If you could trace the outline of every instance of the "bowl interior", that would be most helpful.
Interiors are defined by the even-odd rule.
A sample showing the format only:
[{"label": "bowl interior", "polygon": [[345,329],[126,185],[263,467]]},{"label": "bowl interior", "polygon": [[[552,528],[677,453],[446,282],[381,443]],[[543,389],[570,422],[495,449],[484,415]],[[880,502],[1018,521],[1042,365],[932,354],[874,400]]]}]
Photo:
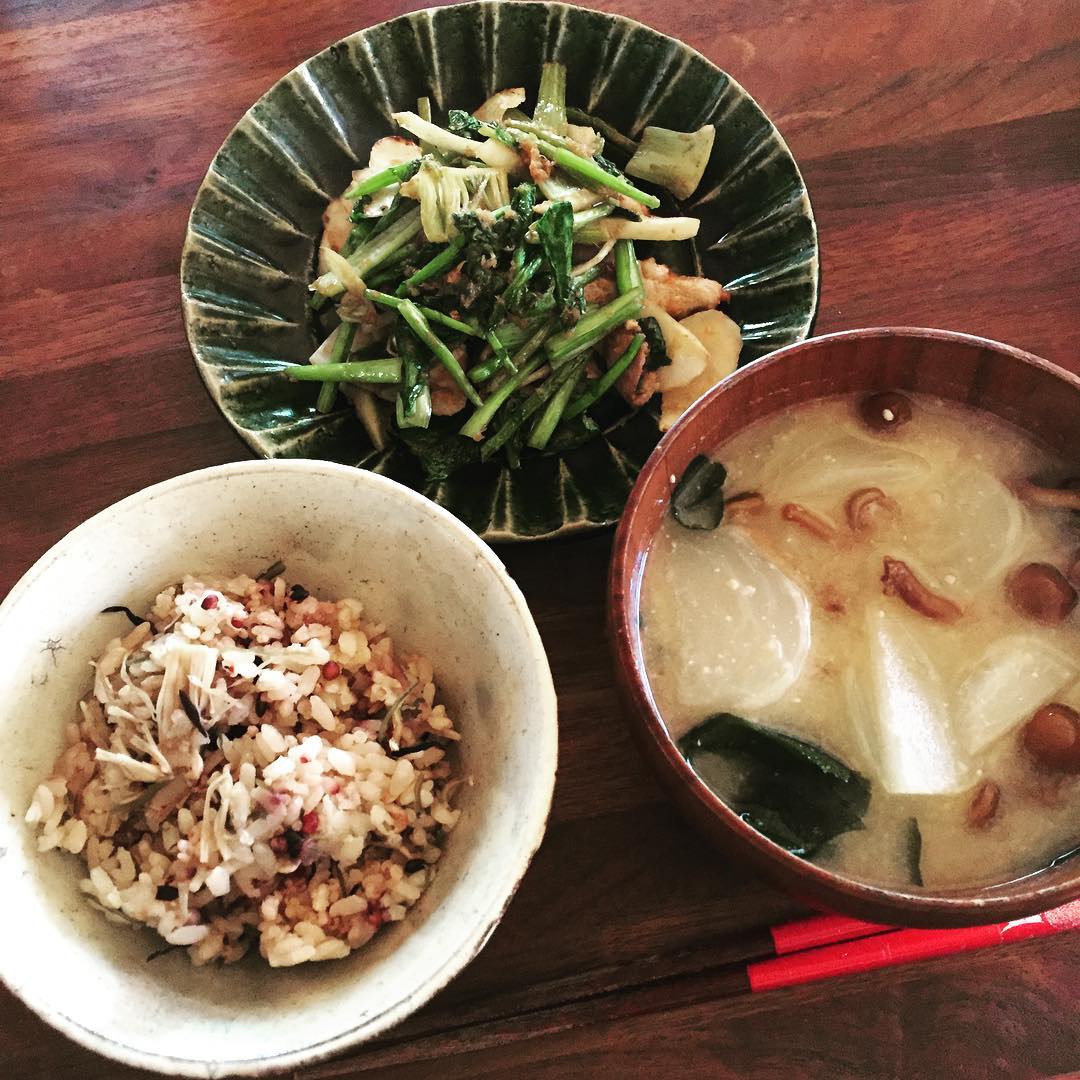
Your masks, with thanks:
[{"label": "bowl interior", "polygon": [[735,375],[697,402],[664,439],[640,474],[617,534],[611,568],[610,620],[621,682],[643,745],[678,802],[714,839],[733,845],[793,891],[828,908],[880,921],[927,925],[958,925],[1039,912],[1080,894],[1080,859],[1072,859],[1030,877],[993,887],[954,890],[936,894],[875,887],[834,874],[783,850],[740,819],[693,772],[668,734],[650,691],[638,630],[640,586],[649,547],[667,510],[674,482],[698,453],[709,453],[752,422],[795,405],[832,394],[898,389],[929,394],[986,410],[1027,431],[1061,456],[1076,457],[1076,432],[1080,430],[1080,379],[1028,354],[987,340],[939,331],[898,329],[855,331],[821,337],[784,350]]},{"label": "bowl interior", "polygon": [[596,527],[616,521],[636,473],[660,437],[654,412],[612,411],[603,436],[560,458],[535,456],[513,472],[494,464],[472,466],[439,485],[427,484],[415,459],[402,448],[376,452],[350,407],[319,415],[311,388],[280,378],[282,366],[306,360],[318,341],[306,300],[325,203],[344,189],[352,170],[365,163],[373,141],[395,130],[389,114],[428,96],[437,115],[452,107],[474,108],[496,89],[523,84],[534,101],[543,60],[557,59],[568,65],[568,101],[636,137],[647,123],[687,130],[715,122],[717,138],[703,181],[684,211],[704,221],[697,244],[667,245],[655,254],[688,270],[697,264],[731,290],[730,312],[744,328],[743,363],[808,335],[818,294],[817,236],[805,186],[785,143],[754,101],[736,82],[691,48],[626,18],[556,3],[482,2],[415,12],[356,33],[319,53],[280,80],[240,120],[213,161],[192,209],[181,271],[183,305],[189,340],[206,387],[229,421],[255,451],[267,457],[315,457],[372,468],[429,494],[489,540],[534,538]]},{"label": "bowl interior", "polygon": [[[466,964],[490,935],[541,837],[553,788],[557,740],[554,694],[546,658],[523,599],[491,552],[452,516],[389,480],[339,466],[302,462],[250,462],[188,474],[131,497],[85,523],[42,558],[0,607],[0,636],[7,658],[0,675],[0,737],[7,749],[0,777],[0,888],[7,913],[0,972],[7,985],[49,1021],[99,1052],[161,1071],[207,1076],[294,1066],[369,1037],[416,1008]],[[345,960],[272,971],[257,956],[232,967],[194,967],[177,951],[146,961],[162,943],[150,930],[112,925],[80,895],[81,859],[55,851],[39,854],[23,817],[35,785],[48,774],[78,700],[91,686],[89,662],[126,624],[123,616],[98,614],[110,603],[144,611],[160,587],[187,572],[255,572],[281,557],[291,579],[328,598],[357,596],[405,648],[430,656],[442,694],[459,719],[461,774],[474,780],[461,793],[462,814],[431,886],[407,917]]]}]

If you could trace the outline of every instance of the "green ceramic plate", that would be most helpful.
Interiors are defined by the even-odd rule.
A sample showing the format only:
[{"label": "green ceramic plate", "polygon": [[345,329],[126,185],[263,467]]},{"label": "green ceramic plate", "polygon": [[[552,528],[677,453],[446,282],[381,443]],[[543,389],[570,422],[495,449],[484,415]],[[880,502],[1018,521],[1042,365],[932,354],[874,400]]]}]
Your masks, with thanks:
[{"label": "green ceramic plate", "polygon": [[480,2],[420,11],[365,29],[329,47],[281,79],[241,119],[214,159],[193,206],[182,261],[182,301],[189,341],[206,387],[229,421],[252,448],[266,457],[316,457],[374,469],[423,491],[490,541],[543,538],[607,526],[618,518],[636,473],[659,438],[654,410],[614,411],[606,418],[603,437],[560,457],[535,457],[513,472],[494,464],[470,467],[438,485],[425,485],[419,466],[403,447],[376,453],[349,408],[323,416],[314,411],[315,389],[280,377],[284,365],[306,359],[316,345],[316,330],[305,304],[325,203],[343,190],[353,169],[365,164],[372,141],[394,130],[389,114],[429,95],[436,109],[475,107],[495,89],[523,84],[534,100],[542,60],[557,59],[568,65],[568,101],[636,137],[647,123],[688,131],[712,121],[718,129],[712,159],[696,194],[682,209],[704,221],[697,242],[655,254],[724,282],[732,294],[729,311],[744,329],[743,364],[809,335],[819,294],[816,228],[803,180],[782,138],[751,97],[732,79],[693,49],[629,19],[556,3]]}]

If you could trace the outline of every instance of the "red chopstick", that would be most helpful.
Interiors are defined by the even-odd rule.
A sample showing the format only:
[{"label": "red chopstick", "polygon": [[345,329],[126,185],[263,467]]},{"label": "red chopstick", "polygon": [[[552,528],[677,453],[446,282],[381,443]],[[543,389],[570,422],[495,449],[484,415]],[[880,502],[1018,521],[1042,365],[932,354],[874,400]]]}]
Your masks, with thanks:
[{"label": "red chopstick", "polygon": [[824,914],[770,927],[770,931],[776,955],[782,955],[872,935],[897,928],[896,927],[872,923],[837,915]]},{"label": "red chopstick", "polygon": [[[865,937],[754,962],[746,967],[752,991],[757,992],[926,959],[1080,928],[1080,899],[1040,915],[1004,923],[952,930],[884,930],[875,924],[861,924],[871,928]],[[854,920],[844,920],[848,930],[853,929]]]}]

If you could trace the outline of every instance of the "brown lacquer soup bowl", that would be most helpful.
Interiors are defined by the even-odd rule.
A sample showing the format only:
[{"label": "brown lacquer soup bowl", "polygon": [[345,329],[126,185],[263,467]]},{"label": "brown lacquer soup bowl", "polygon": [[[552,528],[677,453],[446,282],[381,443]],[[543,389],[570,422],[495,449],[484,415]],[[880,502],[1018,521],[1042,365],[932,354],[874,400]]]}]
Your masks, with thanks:
[{"label": "brown lacquer soup bowl", "polygon": [[696,827],[723,852],[742,859],[811,906],[887,924],[938,927],[984,924],[1038,913],[1080,897],[1080,855],[1058,858],[1038,872],[987,887],[949,889],[884,887],[838,874],[792,853],[760,833],[707,787],[688,763],[662,720],[646,665],[641,632],[642,581],[651,546],[669,510],[676,481],[698,455],[709,454],[751,424],[808,401],[839,394],[866,394],[888,390],[923,394],[985,410],[1016,426],[1057,455],[1075,460],[1080,439],[1080,378],[1034,356],[989,340],[938,330],[898,328],[857,330],[825,336],[784,348],[736,373],[697,401],[658,445],[640,473],[616,533],[609,580],[609,632],[621,690],[634,735],[673,800]]}]

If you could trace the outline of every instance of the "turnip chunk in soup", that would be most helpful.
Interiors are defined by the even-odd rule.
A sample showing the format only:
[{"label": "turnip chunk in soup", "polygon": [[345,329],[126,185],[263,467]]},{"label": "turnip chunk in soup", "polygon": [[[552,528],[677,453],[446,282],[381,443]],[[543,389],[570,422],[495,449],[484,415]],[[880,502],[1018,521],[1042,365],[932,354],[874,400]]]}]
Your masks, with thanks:
[{"label": "turnip chunk in soup", "polygon": [[[710,532],[687,532],[670,540],[679,552],[671,551],[672,570],[659,601],[665,611],[654,616],[673,623],[679,630],[672,658],[686,676],[673,688],[686,718],[708,712],[749,710],[769,706],[782,698],[801,674],[810,648],[810,604],[805,593],[735,528]],[[685,733],[674,720],[671,727],[677,736]],[[706,623],[712,632],[699,632]]]},{"label": "turnip chunk in soup", "polygon": [[[996,884],[1039,869],[1080,844],[1080,621],[1073,570],[1080,555],[1080,462],[1059,460],[1006,422],[964,406],[891,391],[810,402],[751,425],[709,456],[726,466],[722,518],[668,514],[649,552],[641,593],[642,646],[653,694],[664,720],[690,761],[740,814],[772,839],[848,876],[880,885],[938,888]],[[803,763],[790,784],[848,798],[848,815],[824,829],[821,818],[803,829],[797,803],[768,778],[785,761]],[[868,784],[869,806],[851,795]]]}]

